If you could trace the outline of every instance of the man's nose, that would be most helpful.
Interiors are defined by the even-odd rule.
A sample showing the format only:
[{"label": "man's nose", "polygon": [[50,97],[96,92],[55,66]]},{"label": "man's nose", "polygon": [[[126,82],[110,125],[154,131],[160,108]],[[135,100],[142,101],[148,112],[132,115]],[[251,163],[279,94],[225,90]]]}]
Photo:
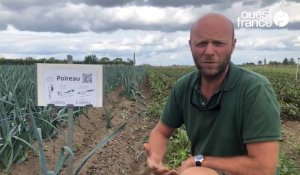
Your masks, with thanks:
[{"label": "man's nose", "polygon": [[206,47],[205,52],[206,55],[211,55],[209,56],[214,55],[214,45],[213,47],[212,43],[208,43]]}]

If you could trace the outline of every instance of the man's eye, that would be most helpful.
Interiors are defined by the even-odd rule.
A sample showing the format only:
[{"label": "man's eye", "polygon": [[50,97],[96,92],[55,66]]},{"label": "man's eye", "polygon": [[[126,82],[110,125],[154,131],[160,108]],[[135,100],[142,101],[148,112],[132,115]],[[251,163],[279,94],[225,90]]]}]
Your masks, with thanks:
[{"label": "man's eye", "polygon": [[212,43],[216,46],[224,46],[226,44],[222,42],[214,42]]},{"label": "man's eye", "polygon": [[200,42],[196,44],[196,46],[201,47],[205,47],[207,44],[207,42]]}]

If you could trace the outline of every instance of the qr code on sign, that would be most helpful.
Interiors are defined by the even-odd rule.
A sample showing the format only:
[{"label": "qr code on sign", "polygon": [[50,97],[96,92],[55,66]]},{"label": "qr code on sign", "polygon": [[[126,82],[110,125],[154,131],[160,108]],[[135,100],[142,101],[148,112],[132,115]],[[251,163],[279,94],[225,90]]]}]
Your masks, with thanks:
[{"label": "qr code on sign", "polygon": [[92,83],[92,73],[83,73],[82,75],[83,83]]}]

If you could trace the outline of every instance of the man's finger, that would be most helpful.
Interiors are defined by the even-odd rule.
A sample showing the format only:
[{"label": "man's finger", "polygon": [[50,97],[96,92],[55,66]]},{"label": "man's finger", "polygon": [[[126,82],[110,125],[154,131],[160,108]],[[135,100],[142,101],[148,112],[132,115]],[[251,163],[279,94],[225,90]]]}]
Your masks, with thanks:
[{"label": "man's finger", "polygon": [[169,171],[163,174],[164,175],[177,175],[179,174],[175,171],[177,170],[169,170]]},{"label": "man's finger", "polygon": [[148,143],[144,143],[144,145],[143,146],[146,153],[149,158],[151,155],[151,151],[150,147]]}]

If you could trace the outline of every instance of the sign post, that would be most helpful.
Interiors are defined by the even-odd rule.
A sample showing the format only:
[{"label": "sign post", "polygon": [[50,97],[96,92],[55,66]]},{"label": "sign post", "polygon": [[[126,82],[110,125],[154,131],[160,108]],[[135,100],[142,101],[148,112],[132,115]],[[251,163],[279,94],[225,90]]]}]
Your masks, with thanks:
[{"label": "sign post", "polygon": [[[73,105],[69,104],[67,105],[68,113],[68,122],[67,139],[67,144],[69,148],[73,151],[73,135],[74,131],[73,124]],[[68,163],[68,167],[67,174],[69,175],[73,175],[73,170],[74,158],[71,156]],[[71,55],[67,55],[67,60],[68,64],[72,64],[73,62],[72,57]]]},{"label": "sign post", "polygon": [[[70,104],[67,108],[68,108],[68,122],[67,139],[67,144],[69,148],[73,151],[73,135],[74,131],[73,124],[73,108]],[[69,160],[68,167],[68,171],[67,169],[68,175],[73,175],[73,169],[74,159],[71,155]]]},{"label": "sign post", "polygon": [[[67,107],[68,111],[68,121],[67,140],[67,144],[73,152],[73,135],[74,131],[73,118],[73,108],[76,107],[92,106],[95,107],[103,107],[103,87],[103,69],[102,65],[92,65],[76,64],[72,64],[72,56],[68,54],[68,64],[48,64],[40,63],[36,64],[37,80],[37,106],[46,106],[50,105]],[[73,175],[73,167],[74,161],[72,156],[68,163],[68,170],[67,168],[68,175]]]}]

